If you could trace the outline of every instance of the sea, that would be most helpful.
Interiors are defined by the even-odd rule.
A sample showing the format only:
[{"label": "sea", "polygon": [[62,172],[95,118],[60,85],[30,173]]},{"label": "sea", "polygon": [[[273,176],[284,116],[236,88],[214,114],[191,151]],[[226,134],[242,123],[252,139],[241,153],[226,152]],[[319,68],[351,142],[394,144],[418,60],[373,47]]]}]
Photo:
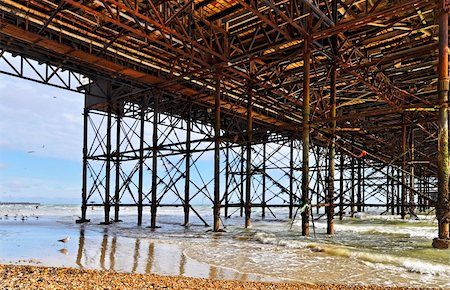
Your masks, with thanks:
[{"label": "sea", "polygon": [[[250,281],[293,282],[320,284],[371,285],[388,286],[450,288],[450,250],[436,250],[431,247],[432,239],[437,236],[437,223],[433,215],[419,215],[419,219],[401,220],[398,216],[380,215],[378,211],[361,213],[352,218],[347,216],[341,221],[336,219],[334,236],[326,235],[326,220],[318,219],[311,226],[311,236],[307,238],[301,235],[301,219],[288,219],[286,209],[273,209],[262,219],[260,210],[252,212],[252,228],[244,229],[244,218],[237,212],[229,218],[222,217],[222,226],[225,232],[214,233],[192,212],[190,227],[183,227],[183,208],[158,208],[158,229],[150,229],[150,209],[145,209],[143,226],[137,226],[136,208],[122,208],[120,214],[121,222],[105,225],[100,224],[103,220],[103,211],[99,208],[89,207],[88,212],[89,223],[79,224],[75,223],[80,214],[80,205],[0,205],[0,263],[107,270],[123,272]],[[210,206],[195,206],[196,211],[212,225],[212,210]],[[65,244],[57,240],[70,237],[69,241]]]}]

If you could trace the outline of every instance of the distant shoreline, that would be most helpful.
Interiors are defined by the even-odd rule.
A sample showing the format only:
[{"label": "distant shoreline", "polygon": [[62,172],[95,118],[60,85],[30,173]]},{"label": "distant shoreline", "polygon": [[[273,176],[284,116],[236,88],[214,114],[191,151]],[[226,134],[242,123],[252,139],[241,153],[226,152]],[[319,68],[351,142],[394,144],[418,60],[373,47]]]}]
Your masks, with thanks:
[{"label": "distant shoreline", "polygon": [[40,203],[30,202],[0,202],[0,205],[40,205]]}]

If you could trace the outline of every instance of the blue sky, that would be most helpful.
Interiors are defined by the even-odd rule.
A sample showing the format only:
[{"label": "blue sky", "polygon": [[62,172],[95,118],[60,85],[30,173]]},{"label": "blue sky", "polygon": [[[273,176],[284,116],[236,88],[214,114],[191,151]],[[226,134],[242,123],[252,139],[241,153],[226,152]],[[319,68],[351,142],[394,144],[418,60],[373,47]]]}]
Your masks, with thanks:
[{"label": "blue sky", "polygon": [[83,95],[76,93],[1,74],[0,75],[0,201],[29,201],[45,203],[80,203],[81,187],[82,125]]}]

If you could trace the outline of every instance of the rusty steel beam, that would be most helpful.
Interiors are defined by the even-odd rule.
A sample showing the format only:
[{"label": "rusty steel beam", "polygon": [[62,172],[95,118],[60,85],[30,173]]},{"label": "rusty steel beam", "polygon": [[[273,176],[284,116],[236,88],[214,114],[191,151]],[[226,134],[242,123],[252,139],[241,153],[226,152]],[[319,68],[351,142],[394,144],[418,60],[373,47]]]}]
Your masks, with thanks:
[{"label": "rusty steel beam", "polygon": [[303,93],[303,100],[302,115],[303,119],[302,142],[303,147],[302,162],[302,202],[303,206],[306,206],[302,214],[302,236],[309,236],[310,232],[309,228],[310,212],[311,211],[310,206],[309,181],[309,161],[310,139],[310,70],[310,66],[311,50],[310,46],[309,41],[306,41],[304,48],[304,57],[305,61],[304,66]]},{"label": "rusty steel beam", "polygon": [[401,13],[407,10],[414,9],[420,9],[420,8],[430,4],[436,0],[410,0],[406,1],[402,1],[390,8],[383,10],[379,11],[375,11],[371,13],[364,16],[340,23],[332,27],[325,29],[313,32],[312,35],[312,40],[320,40],[350,29],[356,29],[364,26],[372,22],[382,19],[387,19],[395,15],[401,15]]},{"label": "rusty steel beam", "polygon": [[[334,234],[334,198],[335,166],[335,140],[336,120],[333,119],[336,117],[336,91],[337,71],[337,67],[334,62],[331,67],[330,86],[330,98],[329,102],[330,108],[331,128],[331,138],[329,146],[329,153],[328,158],[329,162],[328,175],[328,192],[326,204],[327,203],[331,205],[326,208],[327,216],[327,234],[332,235]],[[332,21],[336,24],[338,15],[337,4],[337,0],[332,0]],[[336,55],[338,54],[337,41],[337,36],[333,35],[331,39],[331,45],[333,53]]]},{"label": "rusty steel beam", "polygon": [[448,51],[449,53],[448,42],[448,28],[449,0],[439,0],[439,12],[438,16],[439,28],[439,65],[438,69],[439,77],[438,88],[437,92],[438,96],[439,115],[438,148],[438,197],[436,207],[436,215],[438,222],[438,237],[433,240],[433,247],[438,248],[450,248],[450,242],[449,230],[450,216],[449,193],[449,155],[448,140],[449,136],[448,129],[448,102],[449,82]]}]

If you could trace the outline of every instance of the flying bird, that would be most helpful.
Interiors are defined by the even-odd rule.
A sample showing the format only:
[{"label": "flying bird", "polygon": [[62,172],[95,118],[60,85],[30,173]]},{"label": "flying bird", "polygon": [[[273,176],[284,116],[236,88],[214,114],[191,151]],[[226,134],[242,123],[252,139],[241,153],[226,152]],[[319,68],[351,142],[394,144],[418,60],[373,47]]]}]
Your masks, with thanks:
[{"label": "flying bird", "polygon": [[27,153],[34,153],[36,151],[32,150],[31,151],[27,151]]}]

